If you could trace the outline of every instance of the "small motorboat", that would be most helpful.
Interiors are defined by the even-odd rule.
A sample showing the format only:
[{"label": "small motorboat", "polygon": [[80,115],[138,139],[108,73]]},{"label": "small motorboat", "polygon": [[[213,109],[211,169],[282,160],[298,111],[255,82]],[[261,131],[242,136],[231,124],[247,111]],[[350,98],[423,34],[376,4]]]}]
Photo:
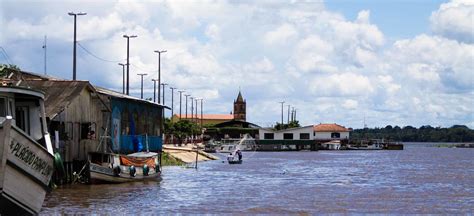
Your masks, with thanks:
[{"label": "small motorboat", "polygon": [[90,183],[94,184],[101,183],[122,183],[126,182],[150,180],[159,181],[161,176],[160,162],[161,158],[159,153],[151,152],[139,152],[127,155],[109,153],[89,152],[89,173]]},{"label": "small motorboat", "polygon": [[244,160],[229,160],[228,163],[231,164],[242,164],[242,161]]}]

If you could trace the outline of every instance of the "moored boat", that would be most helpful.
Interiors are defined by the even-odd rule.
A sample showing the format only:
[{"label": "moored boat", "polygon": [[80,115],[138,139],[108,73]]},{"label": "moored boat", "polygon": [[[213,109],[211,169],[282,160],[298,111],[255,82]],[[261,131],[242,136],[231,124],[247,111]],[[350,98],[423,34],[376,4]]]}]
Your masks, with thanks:
[{"label": "moored boat", "polygon": [[249,134],[245,134],[242,139],[228,139],[222,140],[223,145],[222,143],[221,145],[217,147],[217,151],[221,153],[229,153],[233,152],[237,150],[244,151],[255,151],[257,147],[254,137],[253,139]]},{"label": "moored boat", "polygon": [[29,89],[9,86],[2,86],[0,89],[0,215],[31,215],[38,214],[41,209],[46,193],[50,189],[49,185],[54,168],[54,163],[53,150],[46,123],[43,93]]},{"label": "moored boat", "polygon": [[89,175],[90,183],[119,183],[150,180],[161,180],[160,154],[153,152],[139,152],[127,155],[110,153],[90,152],[89,155]]}]

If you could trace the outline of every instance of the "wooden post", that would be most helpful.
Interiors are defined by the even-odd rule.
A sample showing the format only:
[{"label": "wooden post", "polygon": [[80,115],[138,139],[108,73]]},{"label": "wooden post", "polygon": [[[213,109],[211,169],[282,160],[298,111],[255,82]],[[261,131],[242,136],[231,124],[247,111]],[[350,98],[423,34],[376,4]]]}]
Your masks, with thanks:
[{"label": "wooden post", "polygon": [[195,169],[199,168],[198,167],[197,165],[198,163],[198,153],[199,155],[198,146],[196,142],[196,154]]}]

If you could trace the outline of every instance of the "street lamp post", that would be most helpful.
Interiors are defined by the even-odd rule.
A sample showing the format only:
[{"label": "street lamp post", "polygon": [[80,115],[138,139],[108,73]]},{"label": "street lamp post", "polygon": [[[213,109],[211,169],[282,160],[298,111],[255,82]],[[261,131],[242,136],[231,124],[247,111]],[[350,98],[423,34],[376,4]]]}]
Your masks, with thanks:
[{"label": "street lamp post", "polygon": [[177,89],[173,87],[170,87],[171,91],[172,91],[171,94],[172,92],[171,97],[171,119],[174,115],[174,89]]},{"label": "street lamp post", "polygon": [[126,94],[129,95],[129,65],[130,67],[129,58],[129,39],[131,38],[135,38],[138,36],[134,35],[123,35],[124,38],[127,38],[127,61],[126,65],[127,67],[127,71],[126,88]]},{"label": "street lamp post", "polygon": [[157,79],[152,79],[152,80],[154,83],[154,97],[153,101],[156,102],[156,82],[159,80]]},{"label": "street lamp post", "polygon": [[291,121],[294,122],[295,121],[294,116],[294,109],[296,108],[292,107],[291,114]]},{"label": "street lamp post", "polygon": [[193,101],[194,97],[190,97],[191,103],[191,122],[195,121],[194,120],[194,105],[193,107],[194,103]]},{"label": "street lamp post", "polygon": [[163,95],[163,105],[165,105],[165,86],[169,84],[165,83],[161,83],[162,87]]},{"label": "street lamp post", "polygon": [[287,120],[287,124],[291,123],[290,122],[290,106],[292,105],[287,105],[288,109],[287,113],[288,112]]},{"label": "street lamp post", "polygon": [[166,50],[156,50],[153,52],[158,53],[158,103],[161,104],[160,98],[161,98],[160,88],[161,82],[161,67],[160,63],[161,59],[161,54],[167,52]]},{"label": "street lamp post", "polygon": [[143,99],[143,76],[148,75],[146,73],[142,73],[140,74],[136,74],[140,76],[141,76],[141,99]]},{"label": "street lamp post", "polygon": [[283,104],[285,103],[284,101],[278,103],[281,103],[281,124],[282,128],[280,129],[283,129],[283,123],[284,125],[283,118]]},{"label": "street lamp post", "polygon": [[203,124],[203,99],[202,98],[200,99],[201,103],[201,111],[200,115],[201,113],[201,118],[200,122],[201,126],[201,130],[202,132]]},{"label": "street lamp post", "polygon": [[88,14],[86,13],[79,13],[69,12],[68,15],[73,16],[74,16],[74,33],[73,50],[73,80],[76,80],[76,43],[77,45],[76,36],[76,31],[77,27],[76,22],[77,16],[86,15]]},{"label": "street lamp post", "polygon": [[195,113],[196,121],[195,119],[197,125],[198,122],[198,108],[197,103],[199,99],[197,98],[195,98]]},{"label": "street lamp post", "polygon": [[189,94],[185,94],[185,119],[187,119],[187,107],[188,97],[192,95]]},{"label": "street lamp post", "polygon": [[179,108],[180,112],[179,111],[180,119],[181,121],[182,115],[182,93],[186,91],[181,90],[177,91],[180,93],[180,104]]},{"label": "street lamp post", "polygon": [[123,83],[122,83],[123,85],[122,88],[123,86],[122,90],[122,94],[125,94],[125,64],[121,63],[118,63],[118,65],[122,66],[123,76]]}]

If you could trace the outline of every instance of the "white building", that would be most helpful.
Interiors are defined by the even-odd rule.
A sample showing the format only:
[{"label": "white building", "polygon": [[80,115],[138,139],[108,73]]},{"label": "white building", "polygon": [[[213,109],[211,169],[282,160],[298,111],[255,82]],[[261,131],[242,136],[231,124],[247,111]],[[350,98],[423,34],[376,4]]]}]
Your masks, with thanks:
[{"label": "white building", "polygon": [[267,128],[263,128],[259,129],[259,138],[263,140],[312,140],[314,139],[314,135],[313,126],[311,125],[309,126],[302,127],[296,128],[292,128],[281,130],[275,131],[271,129]]},{"label": "white building", "polygon": [[313,128],[313,135],[315,140],[340,140],[349,139],[349,134],[351,130],[346,128],[343,126],[334,123],[332,124],[322,124],[314,125]]}]

